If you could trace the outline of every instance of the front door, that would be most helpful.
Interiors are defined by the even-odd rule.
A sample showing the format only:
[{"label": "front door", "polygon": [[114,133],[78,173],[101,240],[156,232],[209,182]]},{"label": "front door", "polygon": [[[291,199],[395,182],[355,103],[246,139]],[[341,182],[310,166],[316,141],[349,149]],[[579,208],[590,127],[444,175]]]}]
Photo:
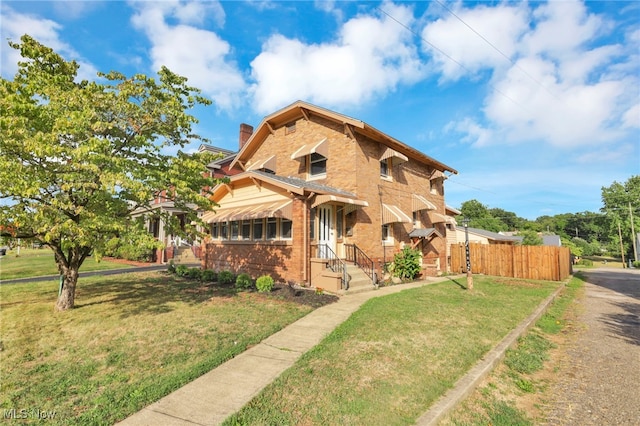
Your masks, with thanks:
[{"label": "front door", "polygon": [[317,210],[318,226],[318,243],[319,251],[318,256],[321,258],[330,258],[330,252],[326,249],[327,247],[335,252],[335,235],[333,221],[333,205],[320,205]]}]

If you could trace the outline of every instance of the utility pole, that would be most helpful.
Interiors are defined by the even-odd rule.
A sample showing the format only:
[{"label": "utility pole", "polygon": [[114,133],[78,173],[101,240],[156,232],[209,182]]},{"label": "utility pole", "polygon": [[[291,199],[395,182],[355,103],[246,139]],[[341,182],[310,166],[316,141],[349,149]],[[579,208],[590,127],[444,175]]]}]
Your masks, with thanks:
[{"label": "utility pole", "polygon": [[470,254],[470,250],[468,232],[468,225],[470,220],[466,217],[462,220],[465,230],[465,244],[466,260],[467,278],[466,276],[467,284],[467,290],[473,290],[473,278],[471,268]]},{"label": "utility pole", "polygon": [[630,216],[631,226],[632,239],[634,254],[634,261],[638,261],[637,247],[636,242],[636,236],[634,228],[633,216],[632,212],[631,203],[630,200],[628,204]]},{"label": "utility pole", "polygon": [[618,227],[619,237],[620,241],[621,253],[623,268],[625,268],[624,250],[623,246],[621,229],[620,222],[620,220],[618,220]]}]

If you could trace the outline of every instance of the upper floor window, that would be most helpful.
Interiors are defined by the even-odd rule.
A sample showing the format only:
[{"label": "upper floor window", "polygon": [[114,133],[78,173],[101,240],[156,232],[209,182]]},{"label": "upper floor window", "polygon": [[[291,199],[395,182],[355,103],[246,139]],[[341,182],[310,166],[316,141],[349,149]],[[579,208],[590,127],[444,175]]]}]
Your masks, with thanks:
[{"label": "upper floor window", "polygon": [[295,121],[285,125],[285,134],[287,134],[294,133],[296,130],[296,123]]},{"label": "upper floor window", "polygon": [[314,177],[318,177],[326,174],[326,165],[327,161],[326,157],[325,157],[320,154],[316,153],[309,154],[309,163],[308,172],[310,176]]},{"label": "upper floor window", "polygon": [[380,176],[384,178],[386,178],[390,177],[389,172],[389,166],[387,158],[382,160],[380,160]]}]

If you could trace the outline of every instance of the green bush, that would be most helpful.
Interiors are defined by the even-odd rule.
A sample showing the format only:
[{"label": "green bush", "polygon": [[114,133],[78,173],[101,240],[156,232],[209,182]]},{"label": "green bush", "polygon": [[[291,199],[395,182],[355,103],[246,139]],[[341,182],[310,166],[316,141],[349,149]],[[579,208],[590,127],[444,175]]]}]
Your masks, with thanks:
[{"label": "green bush", "polygon": [[402,279],[413,279],[420,271],[421,255],[420,251],[406,246],[402,251],[394,256],[393,267],[393,274]]},{"label": "green bush", "polygon": [[185,265],[177,265],[175,269],[176,269],[176,275],[180,277],[187,277],[189,273],[189,268]]},{"label": "green bush", "polygon": [[172,262],[174,261],[170,261],[168,265],[167,271],[172,274],[175,274],[176,272],[176,265]]},{"label": "green bush", "polygon": [[193,279],[198,279],[198,281],[201,277],[201,273],[202,273],[201,269],[196,267],[191,267],[193,268],[189,268],[187,272],[187,277]]},{"label": "green bush", "polygon": [[589,259],[580,259],[577,263],[577,265],[586,266],[593,266],[593,261]]},{"label": "green bush", "polygon": [[215,271],[210,269],[206,269],[202,271],[200,276],[200,280],[204,282],[215,282],[217,279],[217,275]]},{"label": "green bush", "polygon": [[273,288],[274,282],[273,278],[267,275],[264,275],[259,277],[256,281],[256,286],[258,291],[261,292],[271,292]]},{"label": "green bush", "polygon": [[242,273],[237,276],[235,283],[236,288],[241,290],[246,289],[251,289],[253,286],[253,281],[250,276],[246,273]]},{"label": "green bush", "polygon": [[640,261],[634,261],[632,264],[634,267],[635,268],[640,268]]},{"label": "green bush", "polygon": [[235,278],[234,274],[230,271],[226,270],[225,270],[218,272],[218,282],[222,284],[229,284],[234,283],[235,279]]}]

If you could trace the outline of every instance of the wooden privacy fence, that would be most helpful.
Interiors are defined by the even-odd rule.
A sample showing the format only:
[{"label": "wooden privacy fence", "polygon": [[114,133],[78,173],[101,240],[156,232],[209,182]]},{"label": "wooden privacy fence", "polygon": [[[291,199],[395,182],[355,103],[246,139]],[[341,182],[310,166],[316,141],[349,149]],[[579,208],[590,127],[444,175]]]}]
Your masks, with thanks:
[{"label": "wooden privacy fence", "polygon": [[[531,279],[561,281],[568,277],[572,271],[570,252],[568,247],[542,246],[498,245],[471,243],[470,248],[471,271],[475,273],[497,276]],[[451,272],[456,273],[466,272],[466,260],[465,245],[461,244],[451,245]]]}]

